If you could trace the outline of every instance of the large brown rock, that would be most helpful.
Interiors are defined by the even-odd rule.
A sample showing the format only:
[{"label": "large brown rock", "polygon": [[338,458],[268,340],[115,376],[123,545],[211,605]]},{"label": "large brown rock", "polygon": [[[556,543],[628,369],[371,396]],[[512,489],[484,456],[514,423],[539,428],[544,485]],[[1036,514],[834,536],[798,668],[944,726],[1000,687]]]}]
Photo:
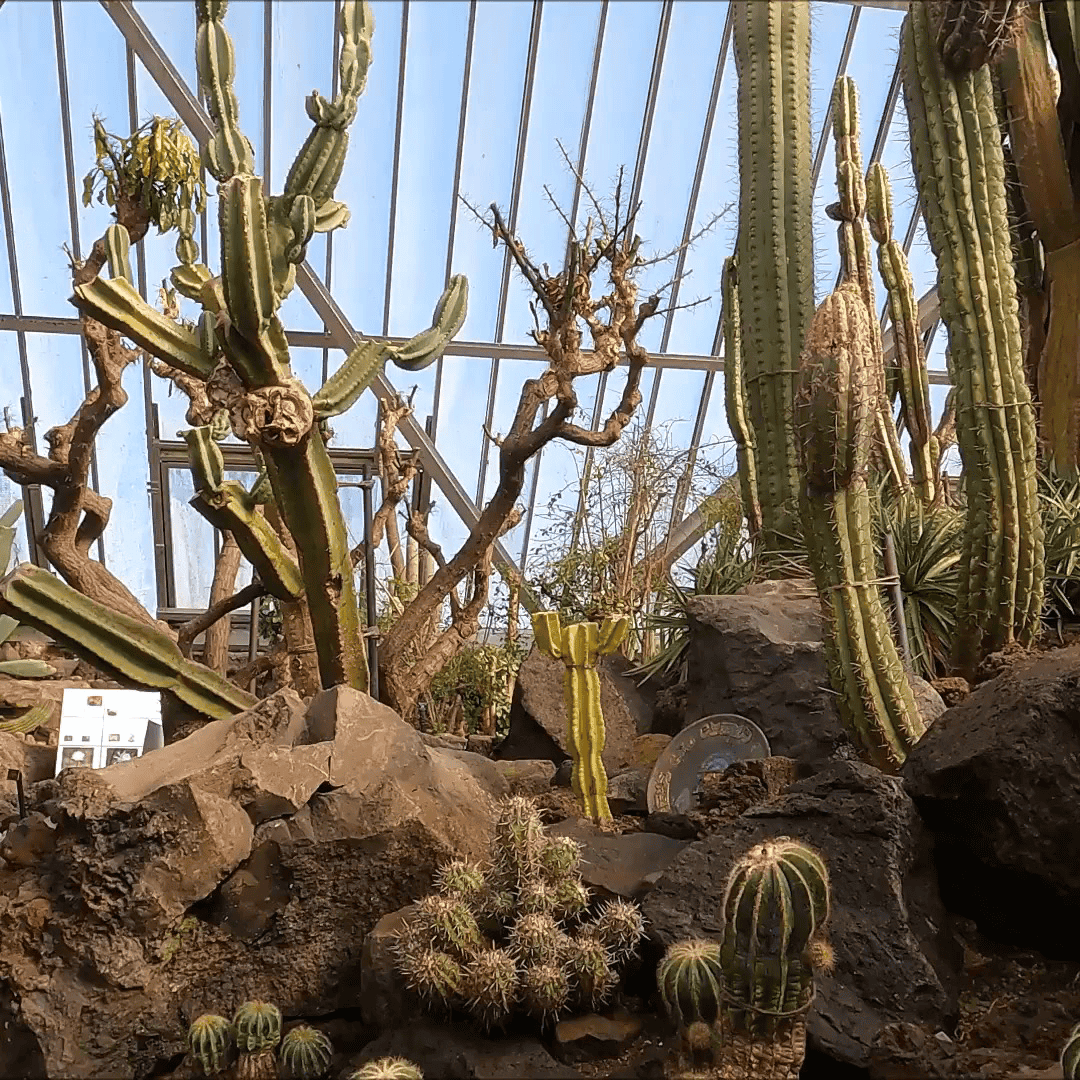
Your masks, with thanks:
[{"label": "large brown rock", "polygon": [[881,1026],[890,1021],[924,1021],[944,1029],[955,1014],[959,957],[946,928],[946,913],[937,892],[928,838],[901,781],[860,762],[837,761],[811,777],[797,782],[776,798],[753,807],[713,835],[686,848],[665,871],[642,905],[654,943],[664,947],[681,938],[700,936],[716,940],[722,936],[721,901],[733,860],[761,841],[785,834],[805,841],[824,855],[831,879],[832,910],[827,933],[837,956],[833,973],[817,978],[817,995],[808,1019],[809,1042],[830,1058],[863,1068],[868,1064],[870,1047]]},{"label": "large brown rock", "polygon": [[[99,771],[71,770],[33,790],[36,809],[50,814],[56,826],[38,864],[0,869],[0,1020],[10,1021],[1,1038],[21,1047],[20,1061],[39,1062],[49,1076],[116,1077],[168,1071],[167,1062],[183,1053],[186,1024],[202,1011],[229,1012],[244,1000],[259,997],[276,1001],[286,1014],[316,1016],[358,1007],[360,952],[364,937],[380,918],[430,891],[437,864],[455,855],[480,856],[491,840],[487,806],[507,785],[491,762],[472,754],[426,748],[415,729],[363,693],[340,689],[319,694],[307,711],[296,695],[284,690],[241,716],[205,725],[188,738],[127,764]],[[16,846],[23,855],[33,847],[29,839]],[[0,1040],[0,1074],[8,1066]]]},{"label": "large brown rock", "polygon": [[[564,691],[565,665],[534,647],[520,667],[514,692],[507,737],[492,751],[497,759],[546,759],[559,763],[571,755]],[[625,675],[625,663],[618,657],[603,656],[597,665],[606,733],[603,761],[609,775],[634,763],[634,742],[638,736],[651,730],[652,710],[631,679]]]},{"label": "large brown rock", "polygon": [[902,770],[907,787],[936,840],[941,887],[951,909],[974,919],[988,936],[1036,948],[1056,958],[1080,958],[1080,929],[1074,916],[1080,905],[1080,647],[1072,646],[1031,659],[976,687],[966,699],[946,712],[917,745]]}]

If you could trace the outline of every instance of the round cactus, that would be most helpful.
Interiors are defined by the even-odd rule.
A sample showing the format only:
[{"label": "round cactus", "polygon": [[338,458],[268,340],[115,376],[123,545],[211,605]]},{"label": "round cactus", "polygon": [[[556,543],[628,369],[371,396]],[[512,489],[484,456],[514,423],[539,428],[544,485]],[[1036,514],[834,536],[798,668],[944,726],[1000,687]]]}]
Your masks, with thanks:
[{"label": "round cactus", "polygon": [[333,1054],[332,1043],[324,1033],[307,1025],[300,1025],[287,1032],[283,1038],[279,1052],[281,1062],[288,1074],[298,1080],[317,1080],[327,1072],[330,1066]]},{"label": "round cactus", "polygon": [[517,904],[518,910],[523,914],[553,914],[557,905],[554,887],[540,879],[527,882],[519,892]]},{"label": "round cactus", "polygon": [[571,989],[568,973],[564,967],[557,963],[544,963],[526,968],[522,980],[522,997],[528,1011],[544,1020],[555,1017],[568,1005]]},{"label": "round cactus", "polygon": [[518,962],[524,965],[559,962],[569,941],[552,916],[544,913],[533,913],[521,916],[514,924],[509,934],[510,952]]},{"label": "round cactus", "polygon": [[437,1000],[448,1003],[460,994],[464,978],[464,969],[457,959],[445,952],[430,947],[416,950],[406,950],[399,956],[399,968],[410,988],[429,1001]]},{"label": "round cactus", "polygon": [[719,1016],[723,979],[719,944],[703,940],[686,940],[670,945],[658,966],[657,977],[658,988],[668,1013],[681,1030],[687,1029],[698,1020],[713,1025]]},{"label": "round cactus", "polygon": [[471,905],[476,904],[486,891],[486,883],[483,869],[474,863],[464,859],[454,859],[447,863],[439,870],[436,880],[439,892],[446,896],[462,900]]},{"label": "round cactus", "polygon": [[538,858],[541,871],[547,880],[554,884],[575,874],[580,862],[582,849],[580,844],[569,836],[547,837],[539,847]]},{"label": "round cactus", "polygon": [[566,951],[566,964],[580,1001],[589,1008],[596,1009],[609,997],[618,982],[610,954],[601,941],[591,935],[580,935],[572,938]]},{"label": "round cactus", "polygon": [[188,1034],[188,1044],[191,1055],[200,1065],[205,1075],[210,1076],[220,1073],[227,1067],[229,1054],[233,1045],[233,1026],[225,1017],[213,1014],[203,1014],[195,1019],[190,1026]]},{"label": "round cactus", "polygon": [[591,897],[589,889],[580,881],[569,878],[555,882],[552,892],[552,910],[555,917],[561,919],[572,919],[581,915],[587,910]]},{"label": "round cactus", "polygon": [[1080,1080],[1080,1023],[1073,1027],[1063,1048],[1060,1059],[1064,1080]]},{"label": "round cactus", "polygon": [[603,906],[593,930],[595,936],[608,948],[615,962],[619,962],[632,956],[644,935],[644,920],[636,904],[625,901],[613,901]]},{"label": "round cactus", "polygon": [[275,1049],[281,1039],[282,1019],[281,1013],[277,1006],[271,1003],[257,1000],[243,1003],[235,1014],[233,1021],[237,1046],[242,1053],[258,1053]]},{"label": "round cactus", "polygon": [[429,943],[434,947],[465,958],[484,946],[483,936],[475,917],[465,902],[461,899],[433,894],[416,903],[414,920],[418,931],[428,935]]},{"label": "round cactus", "polygon": [[505,949],[487,949],[477,955],[466,969],[462,993],[471,1014],[484,1026],[488,1028],[501,1024],[508,1018],[518,993],[520,974],[517,963],[512,955]]},{"label": "round cactus", "polygon": [[508,888],[493,887],[489,885],[477,902],[476,906],[477,914],[483,919],[494,922],[500,925],[512,918],[516,909],[516,899],[514,893]]},{"label": "round cactus", "polygon": [[398,1057],[386,1057],[365,1064],[351,1074],[348,1080],[423,1080],[423,1074],[418,1067],[406,1059]]}]

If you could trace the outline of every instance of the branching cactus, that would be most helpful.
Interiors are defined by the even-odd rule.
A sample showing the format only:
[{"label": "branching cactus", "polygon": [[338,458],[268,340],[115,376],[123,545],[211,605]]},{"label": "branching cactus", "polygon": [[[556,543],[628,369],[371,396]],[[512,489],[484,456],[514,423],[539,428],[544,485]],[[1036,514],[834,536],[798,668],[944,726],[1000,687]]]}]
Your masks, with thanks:
[{"label": "branching cactus", "polygon": [[541,651],[557,660],[562,660],[566,667],[564,686],[571,751],[574,759],[572,777],[574,791],[581,800],[585,814],[598,822],[612,820],[607,801],[607,777],[602,758],[605,739],[605,729],[600,699],[600,682],[595,666],[599,656],[615,652],[628,633],[629,621],[625,616],[609,617],[600,625],[590,622],[560,626],[558,613],[542,612],[534,615],[532,620],[536,642]]},{"label": "branching cactus", "polygon": [[1060,1055],[1060,1061],[1064,1080],[1080,1080],[1080,1024],[1076,1024],[1071,1030]]},{"label": "branching cactus", "polygon": [[485,1029],[501,1028],[518,1009],[546,1024],[573,1007],[599,1009],[619,985],[619,966],[635,953],[645,932],[642,916],[635,904],[616,902],[606,905],[595,920],[588,920],[589,895],[579,876],[580,848],[571,838],[546,836],[536,807],[525,797],[504,799],[497,808],[493,845],[489,861],[481,867],[458,859],[447,864],[437,876],[438,892],[419,901],[394,945],[398,969],[428,1007],[445,1012],[460,1011]]},{"label": "branching cactus", "polygon": [[810,5],[782,0],[733,0],[734,46],[738,77],[738,118],[740,186],[738,255],[738,292],[747,403],[756,440],[757,490],[761,512],[761,544],[766,551],[787,550],[798,529],[798,493],[800,485],[792,415],[797,357],[814,312],[813,199],[810,88]]},{"label": "branching cactus", "polygon": [[718,1076],[724,1080],[796,1080],[805,1054],[805,1017],[813,998],[815,971],[831,968],[833,954],[824,937],[830,901],[828,872],[822,857],[801,842],[782,837],[755,846],[734,864],[726,886],[721,907],[724,929],[720,958],[723,971],[723,1004],[720,1016],[722,1051]]},{"label": "branching cactus", "polygon": [[1043,536],[1036,480],[1036,432],[1033,406],[1024,375],[1024,356],[1008,218],[1003,150],[991,74],[987,67],[953,77],[944,68],[927,4],[913,4],[901,28],[903,80],[913,162],[930,241],[937,260],[940,310],[949,333],[950,370],[956,391],[957,430],[965,483],[967,516],[958,600],[954,659],[961,673],[970,674],[984,656],[1013,642],[1030,646],[1039,631],[1043,592]]},{"label": "branching cactus", "polygon": [[299,567],[294,567],[271,530],[259,526],[252,495],[234,489],[221,480],[206,431],[188,434],[197,488],[195,505],[215,523],[227,524],[252,562],[268,572],[267,585],[281,600],[293,599],[301,582],[311,616],[322,684],[367,688],[366,661],[347,535],[322,422],[350,408],[388,360],[411,371],[435,362],[466,317],[467,287],[464,277],[454,277],[438,305],[432,327],[399,347],[380,341],[363,342],[319,391],[312,396],[293,373],[279,306],[291,291],[311,236],[345,226],[349,212],[333,196],[344,164],[349,132],[370,64],[373,17],[367,0],[347,0],[342,6],[339,92],[331,101],[314,92],[305,103],[314,127],[287,175],[283,194],[271,196],[255,172],[254,153],[238,124],[233,45],[224,25],[227,0],[197,0],[196,58],[200,85],[216,129],[203,151],[203,164],[218,183],[221,277],[197,261],[193,213],[182,211],[176,216],[178,265],[170,277],[177,292],[201,305],[202,313],[194,328],[161,314],[144,301],[131,282],[121,225],[111,231],[110,279],[99,278],[76,288],[73,302],[81,311],[130,338],[168,368],[205,383],[207,400],[215,411],[226,410],[233,431],[261,455],[276,507],[295,542]]}]

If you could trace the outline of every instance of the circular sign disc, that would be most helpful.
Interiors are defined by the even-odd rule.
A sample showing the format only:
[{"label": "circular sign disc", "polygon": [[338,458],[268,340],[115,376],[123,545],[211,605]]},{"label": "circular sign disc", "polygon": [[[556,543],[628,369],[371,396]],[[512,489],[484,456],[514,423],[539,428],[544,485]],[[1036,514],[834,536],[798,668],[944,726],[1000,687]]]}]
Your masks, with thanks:
[{"label": "circular sign disc", "polygon": [[701,719],[685,728],[671,740],[658,757],[648,783],[647,802],[649,812],[668,812],[685,813],[694,807],[701,779],[705,773],[724,771],[734,761],[762,759],[772,755],[766,736],[757,725],[744,717],[733,714],[715,714]]}]

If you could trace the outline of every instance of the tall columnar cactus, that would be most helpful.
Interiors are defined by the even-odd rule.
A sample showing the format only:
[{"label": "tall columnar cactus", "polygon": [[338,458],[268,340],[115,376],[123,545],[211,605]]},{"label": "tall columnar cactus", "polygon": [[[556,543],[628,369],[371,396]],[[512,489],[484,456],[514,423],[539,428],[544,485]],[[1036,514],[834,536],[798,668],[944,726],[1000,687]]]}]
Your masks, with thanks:
[{"label": "tall columnar cactus", "polygon": [[805,1054],[805,1015],[812,1001],[814,971],[831,968],[832,953],[825,937],[830,901],[828,872],[822,857],[801,842],[782,837],[759,844],[737,860],[728,878],[721,906],[724,932],[720,953],[724,979],[721,1018],[722,1061],[717,1076],[734,1080],[796,1080]]},{"label": "tall columnar cactus", "polygon": [[570,748],[574,760],[572,776],[573,789],[581,800],[585,813],[595,821],[611,820],[611,813],[607,803],[607,777],[602,758],[605,738],[605,728],[601,706],[599,678],[595,666],[599,656],[614,652],[626,637],[630,622],[626,616],[609,617],[600,625],[593,622],[577,623],[561,628],[558,613],[540,611],[532,619],[536,642],[541,651],[557,660],[562,660],[566,667],[564,683]]},{"label": "tall columnar cactus", "polygon": [[951,378],[956,388],[957,433],[964,470],[967,519],[957,609],[955,660],[961,672],[971,672],[984,656],[1014,641],[1028,646],[1038,634],[1043,596],[1043,537],[1036,483],[1036,433],[1034,411],[1024,376],[1024,360],[1008,218],[1002,145],[991,74],[987,68],[953,77],[944,69],[926,5],[914,4],[902,28],[902,66],[910,139],[921,204],[937,263],[940,310],[949,333]]},{"label": "tall columnar cactus", "polygon": [[902,247],[893,236],[892,194],[887,172],[881,162],[874,162],[867,171],[866,190],[866,216],[870,231],[878,246],[878,265],[887,290],[888,309],[893,331],[902,420],[909,435],[914,491],[926,506],[934,503],[938,495],[938,435],[933,429],[927,365],[919,323],[918,307],[908,263]]},{"label": "tall columnar cactus", "polygon": [[[233,89],[234,51],[224,25],[226,0],[197,0],[196,58],[200,84],[216,130],[202,152],[205,168],[218,182],[221,277],[198,262],[192,213],[178,213],[177,265],[171,276],[173,287],[204,309],[194,328],[177,322],[151,308],[132,285],[123,258],[109,259],[113,277],[78,286],[72,302],[83,312],[124,334],[166,365],[205,382],[210,405],[227,410],[232,429],[262,456],[275,505],[296,544],[299,576],[310,612],[322,683],[367,688],[366,660],[348,540],[322,422],[350,408],[388,359],[411,371],[434,362],[464,321],[467,298],[466,279],[455,276],[438,304],[433,326],[400,347],[376,340],[361,343],[319,391],[312,396],[293,373],[279,306],[295,285],[296,271],[313,234],[345,226],[349,212],[332,197],[342,172],[351,124],[370,64],[373,17],[367,0],[348,0],[342,5],[339,91],[331,101],[314,92],[305,104],[314,126],[286,177],[284,194],[271,196],[256,175],[253,148],[238,126],[238,103]],[[232,489],[221,479],[206,432],[189,436],[198,493],[194,504],[212,521],[233,528],[246,555],[268,573],[267,586],[284,600],[294,596],[298,581],[289,555],[258,520],[251,494]]]},{"label": "tall columnar cactus", "polygon": [[823,610],[826,658],[842,721],[864,755],[881,769],[896,771],[925,730],[892,635],[881,597],[867,478],[876,392],[871,373],[873,342],[871,320],[858,284],[849,279],[825,299],[815,315],[800,362],[796,420],[805,480],[802,508],[806,544]]},{"label": "tall columnar cactus", "polygon": [[761,528],[761,512],[758,493],[756,436],[747,411],[745,369],[743,354],[739,303],[737,257],[732,256],[725,260],[723,272],[723,315],[725,402],[728,426],[736,445],[737,467],[744,513],[750,538],[757,538]]},{"label": "tall columnar cactus", "polygon": [[737,68],[740,189],[738,256],[738,291],[746,390],[750,419],[756,437],[757,489],[761,512],[761,545],[766,550],[785,550],[798,530],[798,466],[792,414],[797,358],[814,311],[812,205],[812,157],[810,91],[810,5],[782,0],[733,0],[734,43]]}]

